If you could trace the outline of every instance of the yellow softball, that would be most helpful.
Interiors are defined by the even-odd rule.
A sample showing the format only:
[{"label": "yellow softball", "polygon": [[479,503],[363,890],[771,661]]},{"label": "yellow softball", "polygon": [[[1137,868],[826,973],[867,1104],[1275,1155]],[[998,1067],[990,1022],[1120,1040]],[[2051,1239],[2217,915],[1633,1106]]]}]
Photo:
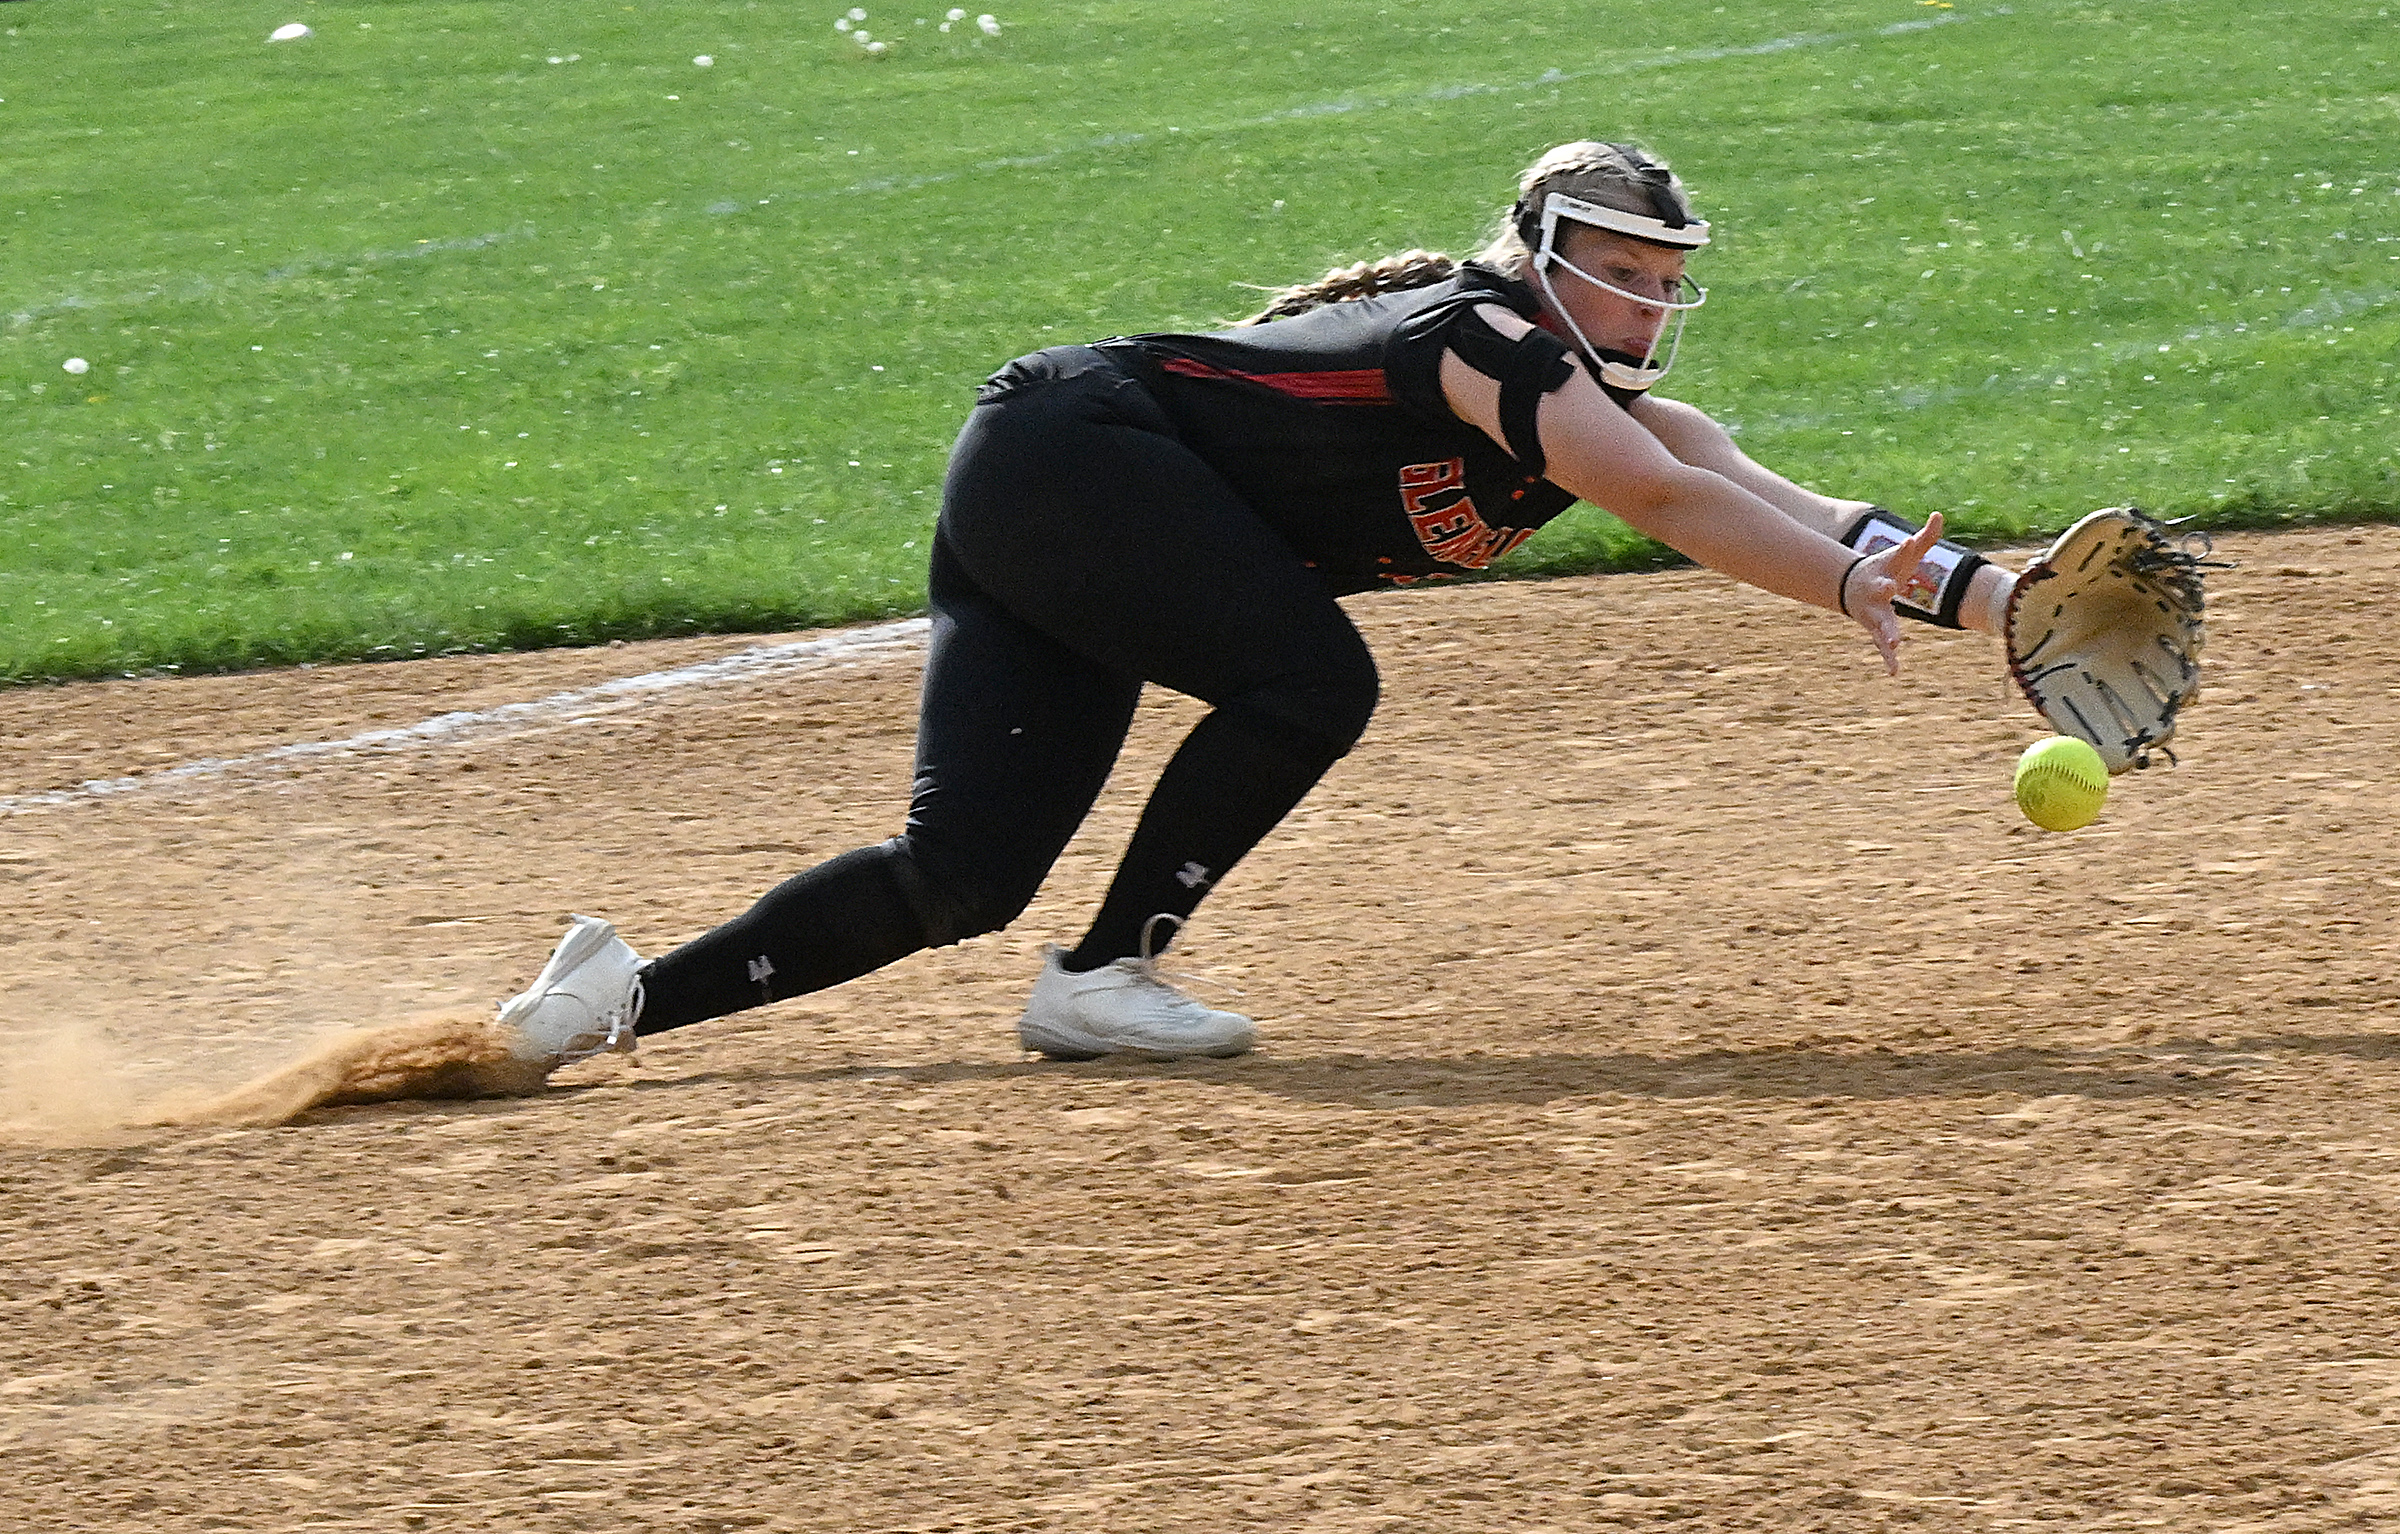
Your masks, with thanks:
[{"label": "yellow softball", "polygon": [[2055,736],[2033,743],[2019,757],[2014,776],[2014,792],[2017,804],[2029,820],[2047,830],[2061,832],[2076,830],[2091,824],[2100,814],[2108,793],[2109,777],[2099,753],[2087,742],[2072,737]]}]

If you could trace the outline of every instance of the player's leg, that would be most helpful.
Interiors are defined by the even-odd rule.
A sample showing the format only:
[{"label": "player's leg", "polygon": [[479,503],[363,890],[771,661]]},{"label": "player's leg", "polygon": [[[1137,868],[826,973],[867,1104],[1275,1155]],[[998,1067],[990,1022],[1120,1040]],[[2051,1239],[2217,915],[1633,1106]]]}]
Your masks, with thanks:
[{"label": "player's leg", "polygon": [[[559,995],[572,1017],[640,1015],[644,1034],[831,984],[924,946],[991,929],[1021,909],[1106,778],[1143,677],[1215,704],[1164,773],[1077,963],[1099,979],[1071,984],[1055,959],[1043,987],[1074,990],[1099,1047],[1224,1054],[1248,1046],[1247,1020],[1198,1008],[1141,972],[1101,976],[1169,917],[1180,919],[1296,802],[1362,731],[1376,699],[1375,668],[1355,630],[1296,554],[1185,446],[1138,384],[1085,353],[1069,370],[1020,378],[973,414],[953,459],[936,567],[936,662],[929,669],[917,799],[904,837],[833,860],[773,891],[755,910],[668,956],[644,976],[629,948],[595,937],[585,967],[601,979],[602,1003],[578,995],[572,975],[546,990],[552,972],[502,1014]],[[612,1020],[594,1048],[631,1045]],[[647,980],[652,996],[623,999],[622,987]]]},{"label": "player's leg", "polygon": [[1097,665],[1031,628],[978,590],[937,538],[930,580],[932,633],[922,692],[914,793],[903,835],[842,854],[784,881],[742,914],[646,965],[602,922],[579,917],[536,985],[503,1008],[502,1019],[527,1039],[526,1050],[564,1061],[632,1044],[635,1033],[647,1035],[827,988],[917,951],[1002,927],[1027,904],[1107,779],[1138,696],[1139,681]]},{"label": "player's leg", "polygon": [[[1376,702],[1377,676],[1364,642],[1314,573],[1226,482],[1177,439],[1146,394],[1127,382],[1059,391],[1087,406],[1075,420],[1054,423],[1041,456],[1003,437],[956,461],[944,527],[981,585],[1040,627],[1082,650],[1214,705],[1163,772],[1096,921],[1063,968],[1086,972],[1141,954],[1147,929],[1152,947],[1295,805],[1362,732]],[[1060,475],[1060,462],[1106,466],[1106,475]],[[1005,523],[984,516],[993,505],[1012,508]]]},{"label": "player's leg", "polygon": [[742,915],[662,957],[648,972],[639,1031],[644,1035],[831,987],[928,946],[945,945],[1004,927],[1027,905],[1107,779],[1129,722],[1140,684],[1087,661],[1008,613],[973,585],[937,538],[931,581],[933,632],[923,685],[912,803],[903,835],[835,858],[782,883]]}]

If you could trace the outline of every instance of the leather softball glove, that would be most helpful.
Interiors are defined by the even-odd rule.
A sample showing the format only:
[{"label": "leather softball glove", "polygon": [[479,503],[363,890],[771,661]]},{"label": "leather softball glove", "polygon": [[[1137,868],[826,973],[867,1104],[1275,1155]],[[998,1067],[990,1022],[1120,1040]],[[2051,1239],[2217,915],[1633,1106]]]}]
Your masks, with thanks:
[{"label": "leather softball glove", "polygon": [[2012,676],[2034,706],[2059,732],[2086,740],[2099,752],[2111,775],[2150,765],[2150,752],[2163,750],[2175,733],[2178,711],[2197,694],[2204,635],[2202,569],[2209,551],[2205,535],[2176,536],[2169,526],[2134,507],[2097,510],[2075,523],[2019,575],[2007,609],[2004,638]]}]

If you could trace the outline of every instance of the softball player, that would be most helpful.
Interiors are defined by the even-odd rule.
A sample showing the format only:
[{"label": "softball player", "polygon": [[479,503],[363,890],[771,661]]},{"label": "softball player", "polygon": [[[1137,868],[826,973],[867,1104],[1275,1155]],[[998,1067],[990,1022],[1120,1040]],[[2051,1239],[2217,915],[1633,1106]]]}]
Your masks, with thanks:
[{"label": "softball player", "polygon": [[1154,960],[1202,899],[1360,737],[1378,698],[1377,668],[1336,597],[1485,568],[1581,497],[1719,572],[1855,620],[1897,672],[1898,612],[1995,632],[2013,578],[1965,550],[1864,504],[1819,496],[1755,464],[1701,411],[1647,393],[1670,366],[1685,315],[1705,302],[1684,264],[1710,237],[1667,166],[1633,146],[1583,142],[1552,149],[1521,176],[1521,197],[1476,261],[1411,252],[1287,291],[1251,322],[1221,333],[1145,335],[1050,349],[1014,360],[983,385],[949,466],[930,568],[931,645],[924,677],[913,796],[903,833],[800,872],[727,923],[648,963],[601,921],[578,916],[536,982],[499,1013],[520,1055],[563,1065],[655,1033],[834,986],[920,949],[1000,929],[1022,912],[1104,785],[1146,681],[1211,705],[1163,771],[1092,925],[1072,948],[1051,948],[1018,1028],[1024,1047],[1052,1057],[1234,1055],[1254,1044],[1250,1019],[1200,1005],[1161,978]]}]

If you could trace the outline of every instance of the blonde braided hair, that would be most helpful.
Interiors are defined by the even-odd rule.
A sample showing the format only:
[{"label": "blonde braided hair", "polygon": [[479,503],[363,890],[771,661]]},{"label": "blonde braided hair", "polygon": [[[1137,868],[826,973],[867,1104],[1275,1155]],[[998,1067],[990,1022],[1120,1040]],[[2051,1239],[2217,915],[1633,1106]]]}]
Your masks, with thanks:
[{"label": "blonde braided hair", "polygon": [[1263,310],[1239,323],[1253,325],[1305,313],[1318,307],[1431,285],[1451,277],[1459,264],[1447,254],[1415,248],[1379,259],[1331,269],[1321,278],[1277,291]]},{"label": "blonde braided hair", "polygon": [[[1502,214],[1490,238],[1473,259],[1516,277],[1525,275],[1533,255],[1519,231],[1516,208],[1554,191],[1625,211],[1646,214],[1652,210],[1641,161],[1623,145],[1586,140],[1560,145],[1548,150],[1519,175],[1519,203]],[[1453,276],[1459,263],[1446,253],[1413,249],[1390,256],[1331,269],[1321,278],[1275,291],[1264,309],[1236,323],[1247,326],[1295,316],[1323,306],[1431,285]],[[1683,184],[1667,172],[1672,195],[1688,210]],[[1664,169],[1664,162],[1649,156],[1649,165]]]}]

